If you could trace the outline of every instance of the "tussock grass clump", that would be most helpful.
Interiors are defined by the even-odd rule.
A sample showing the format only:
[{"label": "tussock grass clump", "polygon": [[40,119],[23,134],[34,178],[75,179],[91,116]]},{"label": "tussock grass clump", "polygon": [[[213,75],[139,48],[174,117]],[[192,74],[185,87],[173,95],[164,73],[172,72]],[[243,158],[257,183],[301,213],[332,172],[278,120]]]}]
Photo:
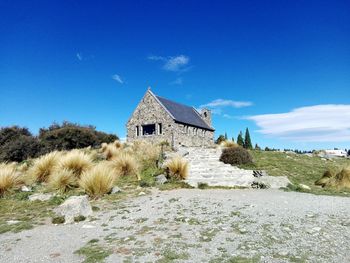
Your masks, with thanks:
[{"label": "tussock grass clump", "polygon": [[103,154],[107,161],[108,160],[112,160],[112,159],[117,157],[120,153],[120,149],[119,151],[114,145],[110,144],[109,144],[103,152]]},{"label": "tussock grass clump", "polygon": [[91,197],[96,198],[104,195],[110,192],[114,186],[115,178],[113,171],[109,166],[102,162],[95,166],[90,170],[82,174],[79,183],[80,187]]},{"label": "tussock grass clump", "polygon": [[221,146],[226,148],[233,147],[238,147],[240,146],[236,143],[232,141],[227,140],[220,143]]},{"label": "tussock grass clump", "polygon": [[51,174],[54,172],[58,165],[59,159],[62,154],[55,151],[40,157],[34,161],[33,165],[28,171],[28,177],[30,181],[35,182],[46,182]]},{"label": "tussock grass clump", "polygon": [[143,166],[147,166],[154,165],[156,164],[160,157],[161,151],[161,146],[159,145],[153,144],[146,141],[135,141],[131,146],[131,151],[136,157],[138,161],[142,163]]},{"label": "tussock grass clump", "polygon": [[19,184],[20,183],[19,176],[14,166],[5,164],[0,164],[0,197],[16,188]]},{"label": "tussock grass clump", "polygon": [[336,174],[336,176],[330,178],[328,182],[325,185],[325,187],[333,187],[337,189],[343,189],[345,188],[350,189],[350,167],[346,167],[348,168],[343,168],[340,172]]},{"label": "tussock grass clump", "polygon": [[136,159],[133,155],[126,153],[121,153],[120,155],[115,158],[111,161],[110,166],[113,170],[117,176],[136,176],[138,180],[139,178],[140,180],[139,171],[139,167],[138,163]]},{"label": "tussock grass clump", "polygon": [[170,177],[176,179],[183,180],[187,178],[189,170],[189,165],[187,161],[183,158],[179,156],[177,156],[173,158],[165,163],[165,167]]},{"label": "tussock grass clump", "polygon": [[58,170],[65,169],[71,171],[75,176],[79,178],[83,172],[85,172],[92,168],[92,160],[91,155],[88,154],[78,150],[74,150],[69,152],[64,156],[63,156],[59,162],[58,169]]},{"label": "tussock grass clump", "polygon": [[113,142],[114,147],[117,149],[122,148],[123,145],[122,144],[119,140],[117,140]]},{"label": "tussock grass clump", "polygon": [[62,192],[65,192],[77,186],[77,178],[73,171],[68,169],[61,169],[50,175],[48,181],[48,186],[49,188],[54,190],[58,190]]},{"label": "tussock grass clump", "polygon": [[318,185],[323,187],[328,183],[331,178],[336,176],[336,174],[333,170],[329,170],[329,168],[323,175],[320,179],[315,182],[315,185]]}]

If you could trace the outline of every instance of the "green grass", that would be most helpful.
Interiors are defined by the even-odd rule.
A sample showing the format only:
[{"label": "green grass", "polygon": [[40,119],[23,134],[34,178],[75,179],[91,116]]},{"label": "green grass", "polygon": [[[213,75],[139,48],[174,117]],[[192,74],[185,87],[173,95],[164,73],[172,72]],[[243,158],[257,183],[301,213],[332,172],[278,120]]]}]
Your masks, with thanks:
[{"label": "green grass", "polygon": [[103,262],[105,258],[112,254],[110,250],[103,247],[98,244],[98,240],[97,239],[93,239],[87,243],[87,245],[74,252],[76,254],[84,256],[85,258],[83,262],[86,263],[90,263]]},{"label": "green grass", "polygon": [[175,251],[168,248],[162,251],[162,258],[161,258],[155,262],[160,263],[166,263],[173,262],[176,260],[188,260],[189,258],[189,254],[186,252]]},{"label": "green grass", "polygon": [[[11,231],[14,232],[20,232],[20,231],[33,228],[35,224],[36,225],[43,224],[47,218],[51,218],[53,216],[52,209],[56,205],[51,204],[50,201],[33,201],[17,199],[18,196],[12,195],[14,196],[9,196],[0,199],[0,234]],[[6,222],[12,220],[19,221],[19,223],[10,225]]]},{"label": "green grass", "polygon": [[[332,169],[339,170],[344,167],[350,166],[350,160],[345,158],[337,158],[330,160],[323,160],[318,157],[312,157],[296,154],[288,154],[279,152],[261,151],[251,151],[255,164],[243,165],[239,168],[259,170],[265,170],[270,176],[287,176],[294,185],[289,190],[310,192],[315,194],[350,195],[350,189],[338,191],[333,189],[326,189],[320,188],[314,185],[315,181],[322,177],[323,173],[328,169]],[[311,191],[306,191],[297,186],[300,184],[304,184],[311,187]]]}]

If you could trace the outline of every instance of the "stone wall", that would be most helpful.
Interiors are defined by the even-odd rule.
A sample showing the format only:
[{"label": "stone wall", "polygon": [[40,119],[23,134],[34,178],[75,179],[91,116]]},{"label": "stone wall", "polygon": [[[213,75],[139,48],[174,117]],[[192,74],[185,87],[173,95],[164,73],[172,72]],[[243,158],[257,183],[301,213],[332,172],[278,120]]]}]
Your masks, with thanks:
[{"label": "stone wall", "polygon": [[192,146],[199,147],[204,146],[209,147],[214,145],[214,132],[190,126],[183,124],[175,123],[176,126],[175,131],[175,145],[173,146]]},{"label": "stone wall", "polygon": [[[127,141],[130,142],[137,140],[146,140],[157,143],[155,142],[168,141],[171,145],[172,139],[172,133],[174,129],[175,125],[174,121],[151,93],[152,92],[147,92],[135,110],[132,116],[127,124]],[[158,134],[158,127],[155,135],[142,135],[142,131],[140,128],[140,136],[136,136],[136,127],[149,124],[157,124],[162,122],[162,134]]]},{"label": "stone wall", "polygon": [[[146,140],[155,143],[166,141],[172,146],[177,147],[182,145],[187,146],[212,146],[214,143],[214,132],[205,130],[200,128],[197,128],[187,125],[176,123],[164,108],[150,91],[148,91],[143,98],[135,110],[132,116],[127,123],[127,141],[132,142],[136,140]],[[156,124],[156,134],[152,135],[142,135],[142,125],[146,125],[149,124]],[[162,133],[159,135],[158,124],[162,123]],[[139,136],[137,136],[136,126],[139,126]]]}]

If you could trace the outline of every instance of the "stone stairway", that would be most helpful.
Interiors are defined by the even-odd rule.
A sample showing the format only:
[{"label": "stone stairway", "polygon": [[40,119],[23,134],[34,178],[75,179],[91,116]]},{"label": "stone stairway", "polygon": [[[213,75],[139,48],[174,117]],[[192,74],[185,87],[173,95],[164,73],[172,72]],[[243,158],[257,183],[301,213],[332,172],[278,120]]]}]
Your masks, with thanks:
[{"label": "stone stairway", "polygon": [[289,182],[287,178],[267,176],[264,176],[260,179],[253,176],[253,170],[245,170],[219,161],[222,150],[221,148],[187,148],[182,150],[182,152],[187,152],[184,157],[189,163],[189,175],[185,182],[196,188],[199,183],[205,183],[210,186],[235,187],[251,187],[254,182],[258,182],[263,178],[271,188],[275,188],[284,187]]}]

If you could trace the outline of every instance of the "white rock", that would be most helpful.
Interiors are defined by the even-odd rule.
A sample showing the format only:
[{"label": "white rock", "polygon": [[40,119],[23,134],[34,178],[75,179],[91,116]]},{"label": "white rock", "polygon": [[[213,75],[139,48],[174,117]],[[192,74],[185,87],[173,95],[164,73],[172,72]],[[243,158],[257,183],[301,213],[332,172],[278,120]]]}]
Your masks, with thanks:
[{"label": "white rock", "polygon": [[166,183],[168,181],[165,175],[163,174],[159,175],[154,179],[156,179],[156,183],[162,185]]},{"label": "white rock", "polygon": [[146,195],[146,193],[145,192],[141,192],[137,195],[140,196]]},{"label": "white rock", "polygon": [[85,229],[92,229],[96,228],[96,226],[90,225],[83,225],[82,228]]},{"label": "white rock", "polygon": [[307,185],[303,184],[299,184],[300,187],[305,190],[311,190],[311,188]]},{"label": "white rock", "polygon": [[54,209],[54,213],[55,212],[57,216],[61,216],[65,217],[65,222],[66,224],[74,222],[74,218],[80,216],[88,217],[88,216],[92,215],[93,212],[87,196],[73,196],[69,198],[66,201],[58,207]]},{"label": "white rock", "polygon": [[29,198],[30,201],[37,201],[35,200],[43,201],[47,201],[53,197],[53,194],[42,194],[38,193],[36,194],[30,195]]},{"label": "white rock", "polygon": [[118,187],[114,186],[112,189],[111,194],[114,194],[122,192],[122,190]]},{"label": "white rock", "polygon": [[24,192],[31,192],[32,190],[32,188],[24,185],[21,187],[21,191]]}]

